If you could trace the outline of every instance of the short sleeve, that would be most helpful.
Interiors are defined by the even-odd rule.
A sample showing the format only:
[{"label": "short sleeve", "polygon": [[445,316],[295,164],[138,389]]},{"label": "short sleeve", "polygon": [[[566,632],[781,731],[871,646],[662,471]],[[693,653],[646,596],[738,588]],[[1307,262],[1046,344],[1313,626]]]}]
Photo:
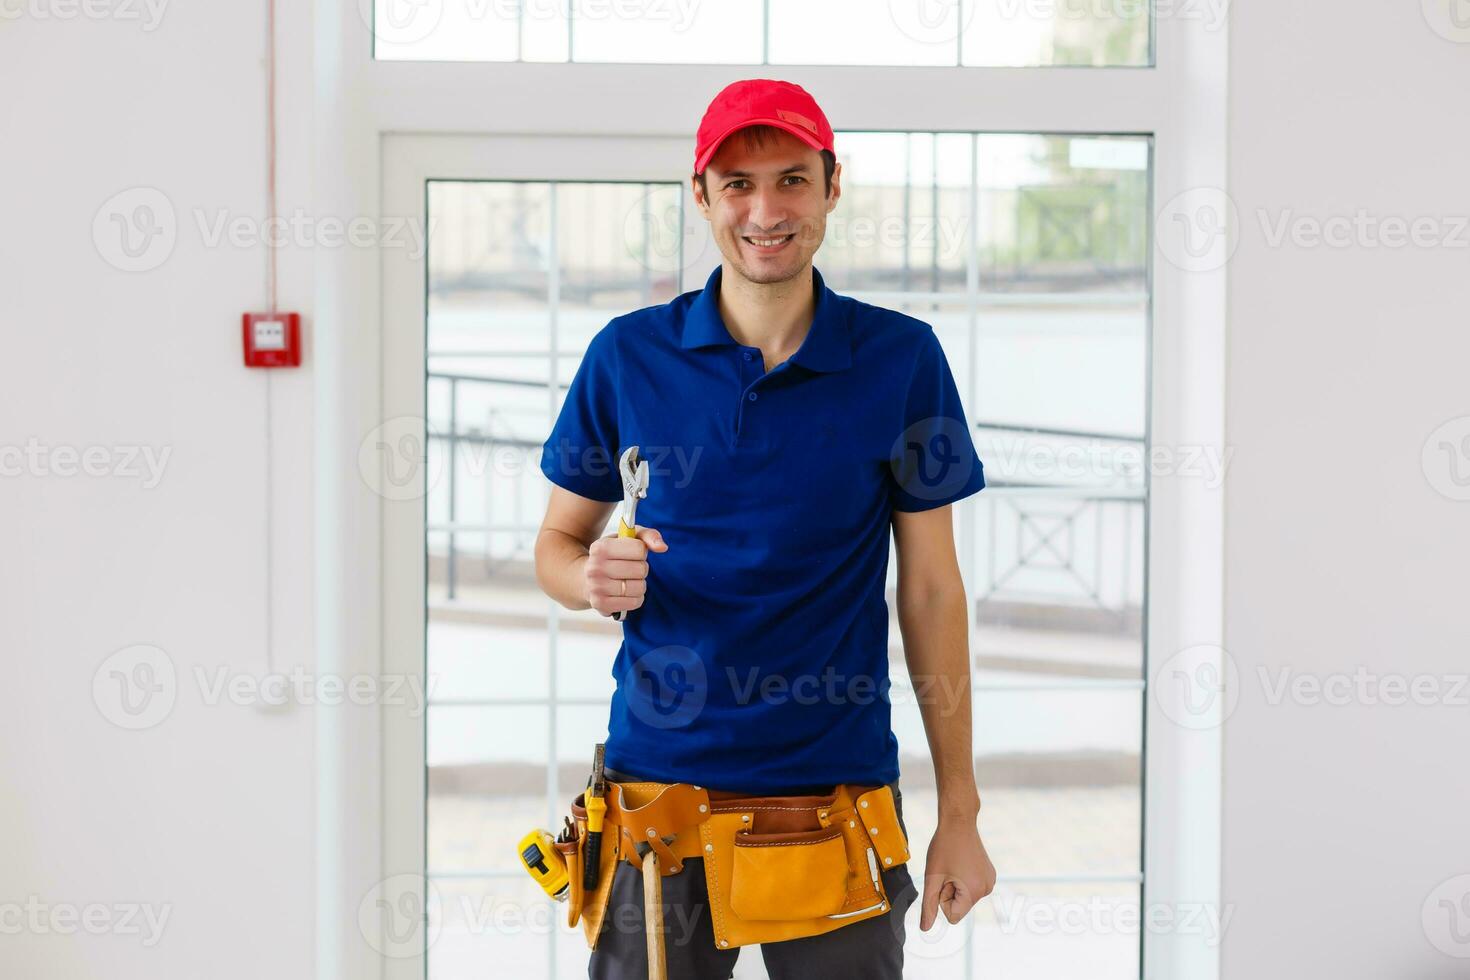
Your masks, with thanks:
[{"label": "short sleeve", "polygon": [[594,336],[572,379],[560,412],[543,446],[540,467],[550,481],[582,497],[605,502],[616,502],[622,498],[621,483],[616,470],[616,457],[618,446],[618,371],[613,327],[610,323]]},{"label": "short sleeve", "polygon": [[909,512],[928,510],[956,502],[981,490],[985,485],[983,465],[976,452],[955,381],[940,342],[932,329],[925,330],[907,385],[901,430],[894,439],[890,455],[891,495],[893,510]]}]

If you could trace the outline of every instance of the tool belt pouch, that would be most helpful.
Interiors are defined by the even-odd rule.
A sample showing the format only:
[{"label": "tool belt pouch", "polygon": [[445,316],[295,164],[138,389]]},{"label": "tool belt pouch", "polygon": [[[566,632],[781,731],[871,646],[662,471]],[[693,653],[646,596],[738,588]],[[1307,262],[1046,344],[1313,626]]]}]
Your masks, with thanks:
[{"label": "tool belt pouch", "polygon": [[[703,858],[716,948],[727,948],[817,935],[884,914],[890,908],[880,871],[909,860],[908,845],[889,786],[840,785],[824,796],[710,798],[703,789],[685,784],[643,783],[609,784],[609,810],[604,828],[598,886],[593,893],[581,896],[581,921],[590,950],[596,948],[618,859],[641,864],[632,842],[656,838],[668,855],[659,864],[663,874],[676,873],[689,857]],[[571,806],[582,846],[586,828],[586,810],[580,795]]]},{"label": "tool belt pouch", "polygon": [[583,836],[579,833],[576,839],[564,842],[558,841],[555,846],[565,862],[569,877],[568,894],[568,927],[575,927],[579,922],[584,899],[583,875],[581,858],[583,842]]},{"label": "tool belt pouch", "polygon": [[845,784],[826,797],[770,797],[715,801],[709,818],[701,827],[716,946],[726,948],[818,935],[886,913],[890,907],[880,870],[908,861],[908,847],[888,785],[874,788]]},{"label": "tool belt pouch", "polygon": [[793,921],[820,917],[842,912],[848,890],[849,867],[846,849],[840,828],[834,827],[802,832],[762,834],[738,831],[733,843],[729,904],[731,914],[748,921]]},{"label": "tool belt pouch", "polygon": [[577,832],[576,866],[567,868],[572,877],[568,926],[576,926],[579,918],[589,950],[596,948],[610,897],[619,853],[617,837],[618,829],[611,821],[605,819],[599,856],[599,870],[596,889],[589,893],[584,889],[584,868],[588,827],[587,812],[583,803],[583,796],[579,795],[572,806],[572,813]]}]

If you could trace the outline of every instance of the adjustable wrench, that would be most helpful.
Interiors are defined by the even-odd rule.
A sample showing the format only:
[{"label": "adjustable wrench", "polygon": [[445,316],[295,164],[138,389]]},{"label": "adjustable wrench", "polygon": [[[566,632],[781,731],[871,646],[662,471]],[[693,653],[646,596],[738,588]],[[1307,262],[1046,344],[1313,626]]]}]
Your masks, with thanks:
[{"label": "adjustable wrench", "polygon": [[[619,511],[618,536],[626,538],[636,537],[636,511],[638,500],[646,497],[649,480],[649,470],[647,461],[640,458],[638,446],[634,445],[625,450],[620,458],[619,471],[624,491],[623,500]],[[626,611],[619,611],[612,614],[614,620],[623,622],[626,618]]]}]

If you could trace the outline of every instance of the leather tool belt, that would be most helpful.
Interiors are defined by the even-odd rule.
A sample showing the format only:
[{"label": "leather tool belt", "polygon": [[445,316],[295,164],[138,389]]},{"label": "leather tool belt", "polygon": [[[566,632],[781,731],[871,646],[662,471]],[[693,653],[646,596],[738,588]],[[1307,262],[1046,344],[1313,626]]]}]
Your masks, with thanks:
[{"label": "leather tool belt", "polygon": [[[579,794],[571,807],[578,839],[556,844],[567,863],[571,882],[568,921],[574,927],[580,919],[590,949],[597,949],[618,860],[624,860],[643,871],[650,914],[660,911],[660,876],[678,873],[687,859],[701,857],[708,888],[715,945],[720,949],[818,935],[885,913],[890,907],[880,871],[908,861],[909,850],[890,787],[838,784],[829,795],[789,796],[749,796],[682,783],[608,781],[597,886],[592,894],[585,894],[582,863],[587,831],[586,794]],[[657,932],[662,933],[661,917],[647,916],[652,963]]]}]

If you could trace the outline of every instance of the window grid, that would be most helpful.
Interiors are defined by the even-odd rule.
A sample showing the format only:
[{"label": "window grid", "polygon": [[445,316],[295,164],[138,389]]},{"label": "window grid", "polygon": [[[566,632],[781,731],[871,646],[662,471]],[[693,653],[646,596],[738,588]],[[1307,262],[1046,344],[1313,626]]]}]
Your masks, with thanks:
[{"label": "window grid", "polygon": [[[1147,303],[1147,292],[1072,294],[982,294],[980,290],[979,233],[979,132],[970,135],[970,173],[965,304],[967,315],[967,354],[970,359],[966,396],[969,415],[978,403],[977,341],[982,327],[981,309],[990,306],[1042,306],[1057,302],[1129,306]],[[547,598],[547,696],[543,698],[429,698],[430,707],[470,707],[547,706],[547,754],[546,777],[547,827],[559,827],[562,814],[558,776],[558,709],[562,707],[602,707],[605,698],[559,697],[557,684],[561,609],[555,601]],[[561,358],[581,356],[579,351],[563,351],[558,327],[561,298],[559,231],[559,190],[562,185],[613,182],[552,180],[548,181],[496,181],[504,183],[531,183],[548,185],[548,347],[543,351],[426,351],[426,361],[448,356],[499,357],[546,357],[548,382],[533,384],[546,388],[548,412],[554,419],[567,384],[559,379]],[[1080,678],[1069,681],[1044,681],[1015,684],[972,682],[971,693],[1063,690],[1144,691],[1147,683],[1142,676],[1135,679]],[[1147,524],[1147,494],[1064,487],[987,486],[988,497],[1066,495],[1089,500],[1123,500],[1141,503]],[[1143,885],[1144,873],[1139,872],[1000,875],[1000,884],[1113,883]],[[927,291],[843,291],[874,303],[957,305],[956,294]],[[962,530],[961,567],[974,581],[976,498],[970,498],[957,505]],[[426,523],[425,531],[454,532],[477,530],[536,530],[533,525],[460,521]],[[450,871],[425,870],[427,879],[519,879],[524,872],[489,869]],[[548,975],[557,976],[557,935],[553,929],[547,936]],[[904,214],[907,221],[913,188],[911,157],[906,155]],[[678,294],[685,290],[683,235],[679,235]],[[973,957],[965,956],[964,976],[973,978]],[[684,194],[679,195],[679,228],[684,228]],[[967,948],[974,917],[965,918]],[[937,152],[931,192],[937,196]],[[451,457],[449,483],[452,495],[454,465]],[[906,280],[909,256],[906,242],[904,257]],[[455,399],[451,397],[450,416],[455,418]],[[451,423],[450,446],[457,435]]]}]

